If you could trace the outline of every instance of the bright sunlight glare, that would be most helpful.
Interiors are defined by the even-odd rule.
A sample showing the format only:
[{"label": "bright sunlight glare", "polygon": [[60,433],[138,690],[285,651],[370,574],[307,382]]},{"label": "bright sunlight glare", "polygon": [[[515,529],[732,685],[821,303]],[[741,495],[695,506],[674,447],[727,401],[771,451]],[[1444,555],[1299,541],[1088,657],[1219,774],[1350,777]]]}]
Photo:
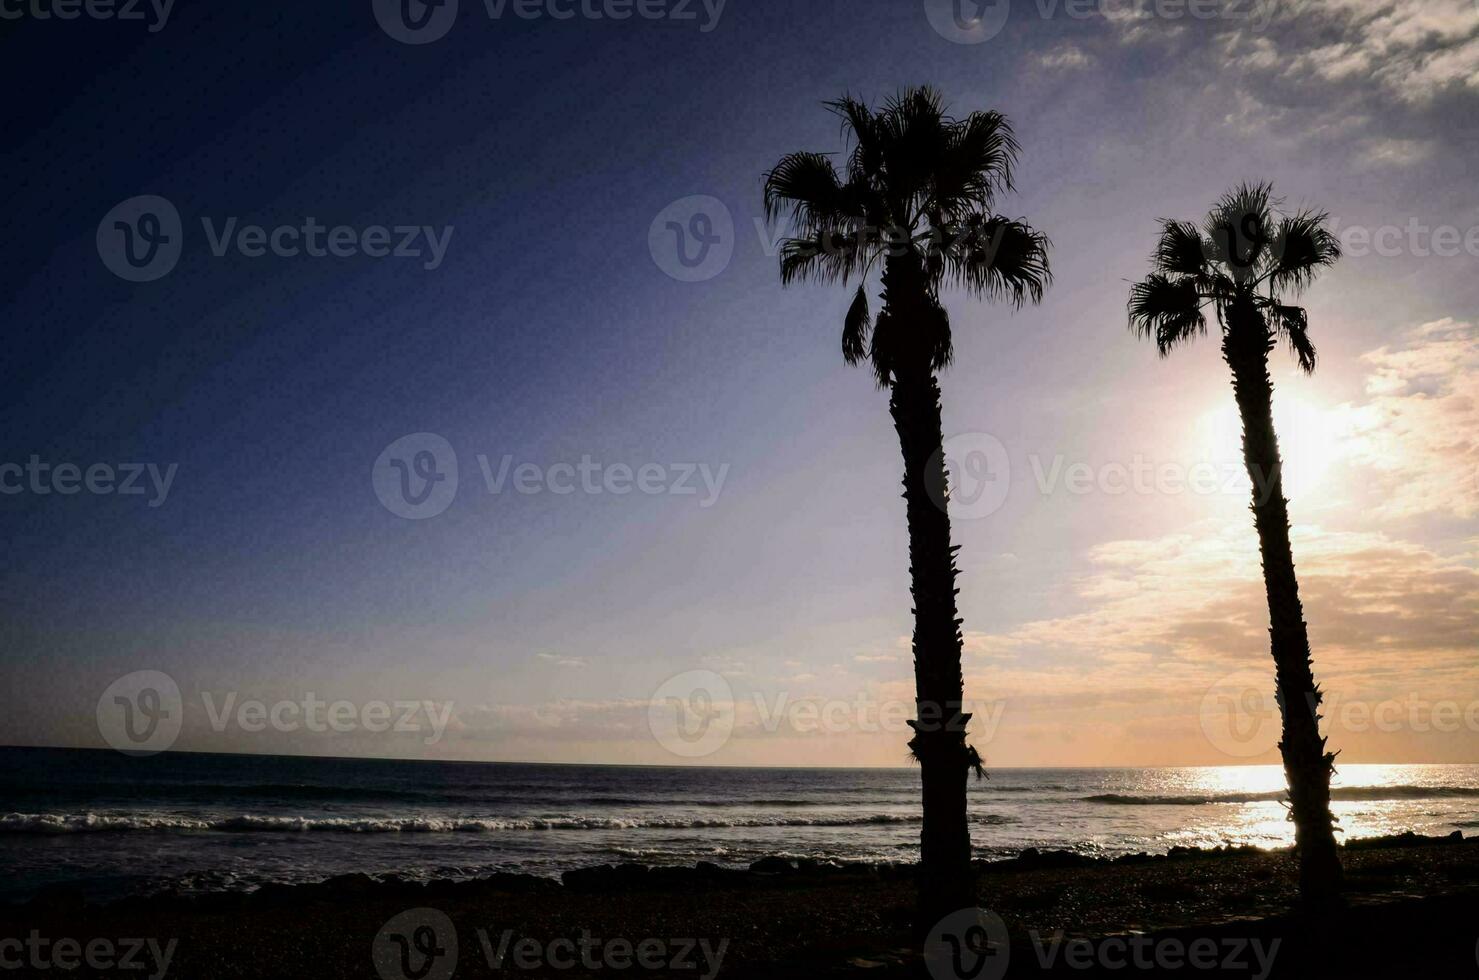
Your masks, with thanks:
[{"label": "bright sunlight glare", "polygon": [[[1276,391],[1274,405],[1274,422],[1284,466],[1285,495],[1296,498],[1317,489],[1330,468],[1346,451],[1346,425],[1342,422],[1340,413],[1297,395]],[[1242,430],[1236,404],[1228,400],[1203,416],[1197,428],[1198,448],[1202,457],[1219,463],[1242,460]],[[1240,482],[1246,486],[1246,475],[1241,475]]]}]

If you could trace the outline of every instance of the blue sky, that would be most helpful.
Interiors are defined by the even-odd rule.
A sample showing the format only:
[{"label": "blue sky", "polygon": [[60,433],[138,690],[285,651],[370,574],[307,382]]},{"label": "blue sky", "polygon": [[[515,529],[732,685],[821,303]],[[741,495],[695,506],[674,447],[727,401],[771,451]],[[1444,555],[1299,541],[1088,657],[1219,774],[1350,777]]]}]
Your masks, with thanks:
[{"label": "blue sky", "polygon": [[[1228,674],[1267,667],[1244,490],[1108,492],[1094,482],[1115,464],[1236,465],[1230,390],[1212,341],[1163,362],[1125,331],[1123,305],[1163,216],[1195,218],[1237,180],[1270,178],[1291,204],[1325,207],[1357,247],[1305,297],[1323,360],[1314,379],[1296,378],[1281,351],[1276,378],[1291,466],[1312,459],[1292,502],[1318,665],[1351,702],[1479,697],[1474,414],[1479,249],[1472,169],[1479,133],[1479,8],[1467,1],[1211,4],[1215,16],[1172,16],[1174,5],[1012,3],[960,44],[931,27],[938,5],[733,1],[694,20],[493,17],[465,0],[445,38],[408,46],[382,32],[368,1],[339,8],[184,4],[157,30],[124,21],[13,21],[0,40],[8,110],[1,462],[179,464],[167,497],[13,493],[1,497],[0,666],[7,693],[0,742],[101,745],[93,705],[113,678],[144,668],[166,671],[185,691],[184,748],[672,763],[645,723],[652,693],[673,674],[711,669],[730,684],[740,724],[711,762],[898,764],[905,737],[841,722],[821,735],[754,721],[754,699],[908,701],[907,580],[897,447],[882,394],[838,356],[843,290],[780,287],[760,215],[760,174],[787,150],[842,148],[836,122],[819,104],[846,91],[875,101],[910,83],[937,84],[960,112],[993,107],[1009,115],[1024,146],[1017,191],[999,203],[1051,235],[1056,282],[1042,305],[1015,313],[950,295],[958,362],[944,379],[946,436],[989,433],[1011,464],[1001,509],[957,522],[970,696],[1002,707],[986,748],[998,764],[1226,762],[1197,717],[1206,692]],[[307,691],[336,698],[454,701],[457,722],[441,742],[210,730],[200,692],[293,700]],[[299,226],[310,216],[331,227],[412,226],[450,234],[442,261],[212,253],[202,222]],[[581,460],[725,472],[717,495],[487,492],[477,456],[541,466]],[[153,282],[125,282],[100,261],[96,229],[112,207],[142,193],[166,197],[183,218],[179,265]],[[370,473],[387,444],[422,431],[441,436],[459,459],[460,487],[444,513],[409,521],[380,505]],[[647,244],[650,225],[668,206],[698,194],[718,199],[732,219],[731,258],[713,278],[685,283],[666,274]],[[1350,721],[1341,735],[1356,761],[1479,760],[1479,732],[1377,731]],[[1055,460],[1094,474],[1085,493],[1043,483]],[[1433,255],[1432,228],[1456,232],[1458,250]],[[1362,250],[1361,231],[1400,230]]]}]

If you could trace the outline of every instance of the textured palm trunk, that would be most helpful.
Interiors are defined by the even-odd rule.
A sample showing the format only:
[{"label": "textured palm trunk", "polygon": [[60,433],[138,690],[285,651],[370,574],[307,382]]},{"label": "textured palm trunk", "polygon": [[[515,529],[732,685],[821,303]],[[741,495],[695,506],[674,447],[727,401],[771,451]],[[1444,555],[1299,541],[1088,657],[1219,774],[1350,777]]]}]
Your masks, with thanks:
[{"label": "textured palm trunk", "polygon": [[932,373],[926,370],[896,378],[889,407],[900,441],[905,469],[903,484],[907,510],[911,580],[915,622],[913,641],[916,687],[916,720],[909,722],[915,733],[909,745],[921,768],[923,811],[918,926],[925,931],[950,912],[977,905],[967,815],[967,779],[977,759],[966,743],[966,724],[971,716],[962,713],[963,687],[961,664],[962,640],[956,602],[956,571],[948,514],[944,508],[946,473],[942,452],[940,389]]},{"label": "textured palm trunk", "polygon": [[1308,905],[1323,905],[1339,896],[1342,875],[1329,802],[1334,759],[1319,731],[1321,693],[1314,680],[1309,643],[1292,555],[1287,502],[1283,492],[1281,462],[1272,416],[1272,386],[1267,359],[1274,342],[1256,310],[1231,309],[1229,327],[1223,346],[1224,358],[1232,370],[1234,391],[1242,422],[1245,463],[1253,486],[1252,510],[1258,535],[1270,620],[1271,650],[1276,669],[1276,697],[1282,713],[1282,738],[1279,746],[1287,779],[1299,863],[1301,896]]}]

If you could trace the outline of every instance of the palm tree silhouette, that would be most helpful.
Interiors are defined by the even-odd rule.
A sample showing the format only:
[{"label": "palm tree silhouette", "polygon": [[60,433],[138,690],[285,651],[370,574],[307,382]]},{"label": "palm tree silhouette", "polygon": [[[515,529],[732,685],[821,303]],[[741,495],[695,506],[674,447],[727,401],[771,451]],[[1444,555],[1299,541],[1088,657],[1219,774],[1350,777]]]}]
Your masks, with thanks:
[{"label": "palm tree silhouette", "polygon": [[1268,367],[1269,354],[1279,340],[1286,341],[1304,373],[1312,373],[1316,362],[1305,309],[1282,302],[1308,285],[1317,273],[1340,258],[1338,240],[1324,227],[1326,213],[1304,210],[1291,214],[1280,213],[1269,184],[1245,184],[1221,197],[1200,230],[1188,222],[1165,220],[1152,259],[1153,273],[1132,287],[1128,307],[1131,328],[1141,337],[1154,340],[1161,356],[1206,331],[1206,307],[1215,310],[1242,424],[1244,461],[1253,486],[1252,510],[1259,541],[1271,626],[1271,650],[1276,669],[1276,695],[1284,722],[1280,747],[1287,780],[1299,859],[1301,896],[1312,905],[1335,899],[1342,875],[1329,804],[1334,758],[1319,731],[1321,693],[1315,681],[1289,537],[1289,520],[1282,482],[1281,459],[1272,418],[1272,384]]},{"label": "palm tree silhouette", "polygon": [[[825,105],[840,117],[849,150],[841,174],[826,154],[806,152],[789,153],[765,176],[764,197],[767,219],[788,215],[795,235],[781,243],[780,272],[783,285],[804,279],[859,284],[843,323],[842,354],[849,365],[869,361],[879,387],[890,391],[890,410],[902,448],[915,624],[913,639],[917,713],[909,746],[921,769],[923,812],[918,922],[925,930],[947,913],[976,905],[966,795],[969,772],[984,775],[979,754],[965,740],[970,714],[963,711],[960,620],[957,616],[954,551],[950,539],[938,374],[953,358],[950,320],[939,298],[941,286],[954,285],[985,299],[1003,299],[1016,306],[1039,301],[1050,278],[1047,239],[1024,222],[993,213],[995,195],[1010,188],[1018,146],[1007,120],[997,112],[974,112],[960,120],[948,116],[939,92],[921,86],[902,92],[875,111],[847,95]],[[871,320],[866,283],[874,267],[881,269],[881,309]]]}]

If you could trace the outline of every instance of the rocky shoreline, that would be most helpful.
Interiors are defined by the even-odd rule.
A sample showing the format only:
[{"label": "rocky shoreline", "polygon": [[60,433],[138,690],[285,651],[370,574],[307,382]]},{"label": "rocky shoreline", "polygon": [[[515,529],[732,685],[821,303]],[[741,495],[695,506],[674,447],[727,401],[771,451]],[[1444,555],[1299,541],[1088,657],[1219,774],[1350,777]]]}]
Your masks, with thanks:
[{"label": "rocky shoreline", "polygon": [[[523,948],[549,950],[593,936],[612,948],[708,950],[708,967],[630,970],[620,975],[712,976],[911,976],[917,965],[908,924],[914,889],[913,865],[840,864],[772,857],[743,868],[607,865],[566,872],[561,881],[510,872],[466,880],[416,881],[351,873],[308,885],[270,885],[249,893],[162,894],[92,906],[67,889],[51,889],[24,904],[0,907],[0,937],[153,937],[161,954],[171,949],[168,975],[191,977],[397,977],[372,968],[371,953],[389,926],[407,916],[435,915],[462,954],[455,976],[612,976],[618,971],[535,961],[518,968],[498,957]],[[1338,958],[1347,941],[1357,945],[1372,928],[1387,946],[1362,957],[1386,955],[1403,968],[1435,969],[1463,953],[1472,971],[1479,922],[1479,837],[1402,835],[1345,845],[1350,913],[1323,927],[1331,943],[1310,947],[1312,931],[1297,918],[1293,858],[1288,852],[1236,847],[1100,858],[1065,851],[1028,850],[1013,858],[978,863],[982,901],[1011,933],[1012,975],[1042,975],[1085,942],[1081,955],[1134,936],[1181,944],[1194,935],[1225,943],[1281,940],[1280,969],[1289,970],[1319,950]],[[1408,922],[1428,937],[1406,950],[1390,923]],[[1431,930],[1443,922],[1445,945],[1435,946]],[[1257,962],[1244,975],[1259,976]]]}]

